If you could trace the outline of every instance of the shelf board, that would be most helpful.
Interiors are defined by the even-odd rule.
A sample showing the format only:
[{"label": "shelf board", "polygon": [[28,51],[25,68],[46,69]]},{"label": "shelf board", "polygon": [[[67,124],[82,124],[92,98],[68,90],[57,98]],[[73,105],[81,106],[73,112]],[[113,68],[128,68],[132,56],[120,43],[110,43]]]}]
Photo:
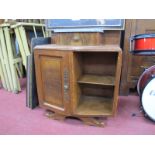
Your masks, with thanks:
[{"label": "shelf board", "polygon": [[106,115],[104,116],[111,115],[112,115],[112,111],[113,99],[111,98],[100,97],[90,96],[82,96],[79,102],[79,104],[76,110],[76,114],[80,115],[89,116],[87,115],[94,116],[101,116]]},{"label": "shelf board", "polygon": [[114,86],[115,77],[113,76],[102,76],[100,75],[101,76],[97,75],[84,74],[86,75],[82,75],[78,81],[78,83],[92,84],[101,85],[107,85]]}]

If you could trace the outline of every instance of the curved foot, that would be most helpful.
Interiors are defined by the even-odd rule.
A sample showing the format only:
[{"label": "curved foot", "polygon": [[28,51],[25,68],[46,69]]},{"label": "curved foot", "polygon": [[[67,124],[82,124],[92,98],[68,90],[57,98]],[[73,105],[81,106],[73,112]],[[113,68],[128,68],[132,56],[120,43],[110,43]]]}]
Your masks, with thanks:
[{"label": "curved foot", "polygon": [[[105,126],[105,122],[104,124],[103,120],[100,120],[96,118],[92,117],[76,117],[78,118],[82,121],[83,121],[84,124],[92,126],[103,127]],[[51,119],[59,120],[60,121],[64,121],[67,116],[62,115],[51,111],[47,110],[45,114],[45,116],[46,116]]]},{"label": "curved foot", "polygon": [[91,118],[81,117],[80,118],[85,124],[93,126],[104,127],[105,125],[106,124],[102,121],[95,118]]},{"label": "curved foot", "polygon": [[66,116],[61,115],[53,112],[51,111],[46,111],[45,116],[49,117],[48,118],[57,120],[64,121],[64,120]]}]

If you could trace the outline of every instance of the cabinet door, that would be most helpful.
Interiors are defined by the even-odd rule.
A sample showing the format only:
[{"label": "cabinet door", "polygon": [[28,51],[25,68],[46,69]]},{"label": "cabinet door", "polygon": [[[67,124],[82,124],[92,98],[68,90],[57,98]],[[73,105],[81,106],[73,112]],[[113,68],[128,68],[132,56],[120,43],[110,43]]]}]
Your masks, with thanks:
[{"label": "cabinet door", "polygon": [[70,94],[69,89],[70,91],[69,84],[69,53],[67,52],[56,51],[44,50],[36,50],[35,53],[35,66],[36,70],[37,88],[39,100],[39,105],[44,108],[55,111],[56,112],[67,114],[68,113],[70,108],[68,107],[70,103]]}]

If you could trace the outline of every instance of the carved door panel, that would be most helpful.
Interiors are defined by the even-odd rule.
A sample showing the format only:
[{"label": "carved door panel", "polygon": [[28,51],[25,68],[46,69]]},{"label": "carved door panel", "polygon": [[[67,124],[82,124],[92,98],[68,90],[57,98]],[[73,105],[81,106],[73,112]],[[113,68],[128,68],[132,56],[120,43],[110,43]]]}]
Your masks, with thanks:
[{"label": "carved door panel", "polygon": [[37,82],[37,88],[39,99],[39,104],[40,106],[57,112],[66,114],[68,113],[70,108],[68,107],[70,103],[70,90],[69,61],[69,52],[65,52],[57,51],[46,50],[42,51],[43,50],[39,50],[35,51],[35,62]]}]

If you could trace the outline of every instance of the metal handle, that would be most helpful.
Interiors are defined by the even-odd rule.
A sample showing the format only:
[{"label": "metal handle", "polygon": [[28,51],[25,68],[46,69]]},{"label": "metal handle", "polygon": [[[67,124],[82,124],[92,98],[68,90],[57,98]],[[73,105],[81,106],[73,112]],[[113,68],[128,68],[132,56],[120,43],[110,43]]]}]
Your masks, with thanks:
[{"label": "metal handle", "polygon": [[69,78],[68,69],[64,69],[64,91],[67,92],[69,88]]},{"label": "metal handle", "polygon": [[65,91],[69,89],[69,87],[67,83],[65,86],[64,84],[64,89]]},{"label": "metal handle", "polygon": [[69,101],[69,91],[68,93],[69,89],[69,73],[68,69],[65,68],[64,71],[64,99],[65,101]]}]

